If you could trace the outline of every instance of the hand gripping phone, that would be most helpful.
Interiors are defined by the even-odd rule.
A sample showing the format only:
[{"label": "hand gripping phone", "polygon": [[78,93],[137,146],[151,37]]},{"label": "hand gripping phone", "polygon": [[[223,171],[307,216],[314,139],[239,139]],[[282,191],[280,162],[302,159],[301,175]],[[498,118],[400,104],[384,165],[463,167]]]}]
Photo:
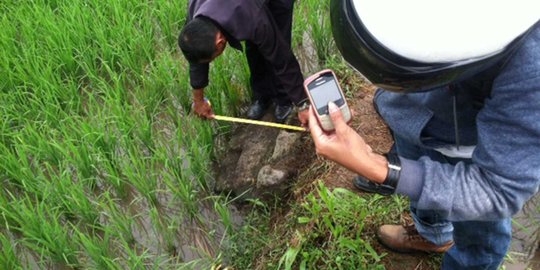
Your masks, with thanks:
[{"label": "hand gripping phone", "polygon": [[312,105],[315,109],[315,113],[319,123],[323,130],[329,132],[335,129],[329,114],[328,103],[333,102],[340,108],[345,122],[349,122],[351,119],[351,113],[337,79],[333,71],[329,69],[325,69],[311,76],[304,81],[304,87]]}]

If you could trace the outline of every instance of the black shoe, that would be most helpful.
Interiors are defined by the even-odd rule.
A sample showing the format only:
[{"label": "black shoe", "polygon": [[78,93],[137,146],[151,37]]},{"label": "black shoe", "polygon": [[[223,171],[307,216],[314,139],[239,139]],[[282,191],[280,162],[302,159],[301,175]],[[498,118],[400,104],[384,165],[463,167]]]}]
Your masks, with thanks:
[{"label": "black shoe", "polygon": [[288,104],[284,105],[276,105],[274,114],[277,123],[284,123],[287,118],[291,113],[293,110],[293,105],[291,104]]},{"label": "black shoe", "polygon": [[250,106],[247,113],[247,118],[255,120],[261,119],[264,115],[266,111],[270,104],[270,102],[261,100],[255,100]]}]

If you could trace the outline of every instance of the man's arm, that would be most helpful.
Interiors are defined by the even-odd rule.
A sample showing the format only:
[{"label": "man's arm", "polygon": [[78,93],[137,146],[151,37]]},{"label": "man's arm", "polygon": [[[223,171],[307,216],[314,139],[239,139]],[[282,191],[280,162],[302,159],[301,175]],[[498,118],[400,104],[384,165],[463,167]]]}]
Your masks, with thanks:
[{"label": "man's arm", "polygon": [[190,79],[190,83],[193,89],[192,93],[193,97],[193,109],[196,115],[205,118],[213,118],[214,114],[209,103],[205,101],[204,88],[208,85],[209,79],[208,81],[209,64],[189,63]]},{"label": "man's arm", "polygon": [[454,221],[467,220],[491,220],[509,217],[517,212],[529,198],[537,192],[540,184],[540,124],[539,120],[540,114],[540,76],[540,67],[537,62],[540,52],[537,43],[531,42],[518,51],[494,82],[490,98],[486,100],[483,108],[477,116],[478,143],[472,157],[472,164],[459,163],[454,166],[435,162],[426,157],[415,161],[402,159],[401,179],[397,191],[418,201],[417,207],[441,210],[447,214],[447,218]]}]

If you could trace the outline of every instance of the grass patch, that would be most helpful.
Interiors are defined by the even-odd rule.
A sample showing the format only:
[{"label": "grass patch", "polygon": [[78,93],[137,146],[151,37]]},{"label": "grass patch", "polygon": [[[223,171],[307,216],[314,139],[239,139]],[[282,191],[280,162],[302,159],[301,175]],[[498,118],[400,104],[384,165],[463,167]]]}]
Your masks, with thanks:
[{"label": "grass patch", "polygon": [[232,249],[237,259],[230,263],[239,269],[385,269],[384,261],[385,253],[379,249],[374,236],[376,227],[385,222],[394,222],[400,218],[409,203],[402,197],[385,197],[378,195],[370,195],[362,196],[347,190],[339,188],[330,190],[319,180],[315,189],[299,201],[290,201],[291,210],[285,214],[281,213],[275,214],[280,210],[267,211],[274,209],[264,206],[248,218],[248,222],[237,235],[242,241],[236,242],[237,246]]}]

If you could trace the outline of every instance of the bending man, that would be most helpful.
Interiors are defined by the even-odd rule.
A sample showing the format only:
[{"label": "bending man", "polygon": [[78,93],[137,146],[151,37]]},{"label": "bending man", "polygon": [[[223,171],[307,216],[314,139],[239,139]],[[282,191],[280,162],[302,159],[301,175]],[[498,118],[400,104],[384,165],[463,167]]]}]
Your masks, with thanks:
[{"label": "bending man", "polygon": [[212,110],[208,103],[204,101],[204,89],[208,84],[209,63],[223,52],[227,44],[238,50],[243,50],[240,41],[245,41],[246,47],[246,55],[251,73],[250,81],[253,93],[253,102],[248,110],[247,117],[253,119],[260,119],[273,100],[276,104],[274,115],[277,122],[284,122],[293,110],[293,104],[299,106],[299,118],[302,124],[306,124],[308,118],[306,98],[302,85],[303,79],[299,65],[291,49],[291,33],[293,9],[293,0],[275,0],[269,1],[251,0],[226,1],[222,0],[189,0],[188,22],[182,30],[179,37],[179,45],[184,55],[190,64],[190,83],[193,88],[194,110],[197,115],[206,118],[212,118],[213,114]]}]

